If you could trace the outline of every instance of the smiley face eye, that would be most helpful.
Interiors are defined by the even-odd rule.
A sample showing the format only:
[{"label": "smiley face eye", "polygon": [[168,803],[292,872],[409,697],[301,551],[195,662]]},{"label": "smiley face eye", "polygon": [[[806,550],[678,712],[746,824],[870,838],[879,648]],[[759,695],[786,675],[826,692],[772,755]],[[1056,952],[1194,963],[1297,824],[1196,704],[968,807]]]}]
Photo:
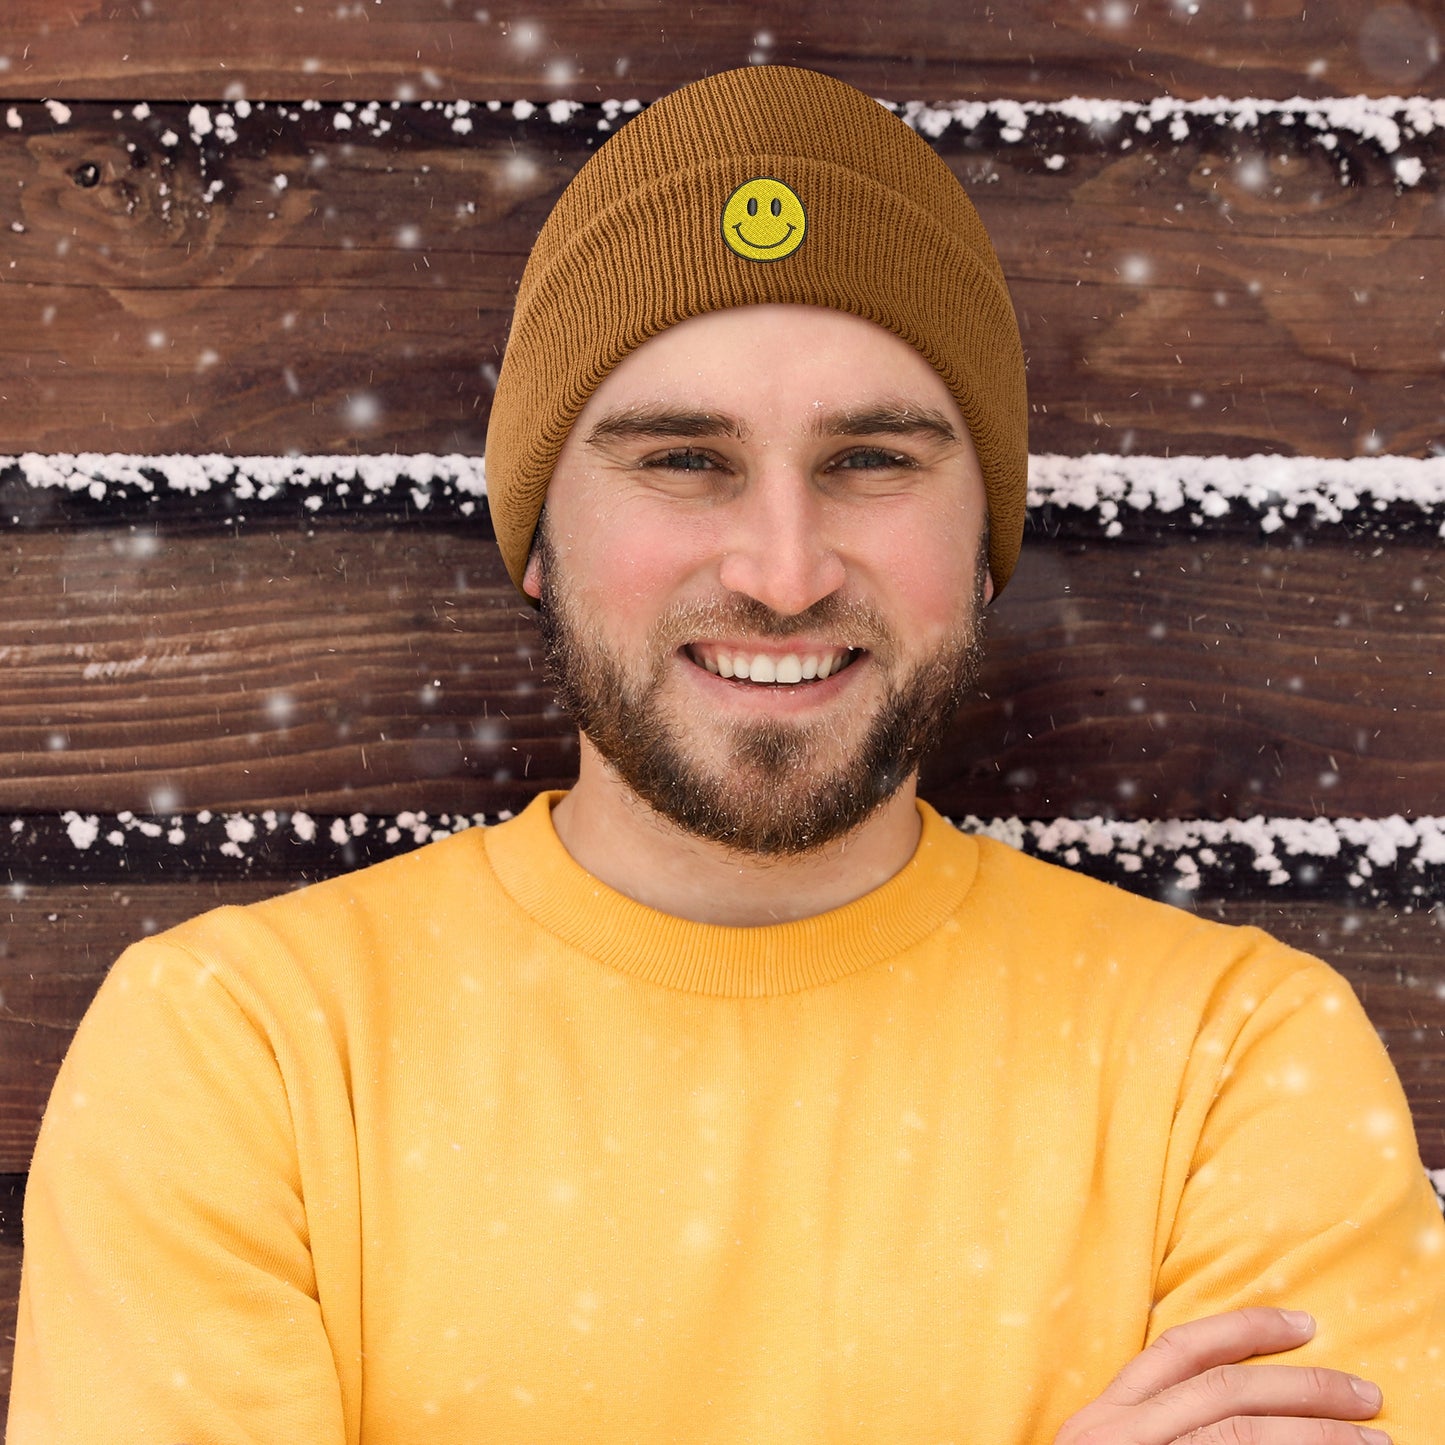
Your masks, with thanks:
[{"label": "smiley face eye", "polygon": [[747,211],[750,217],[756,217],[758,208],[758,202],[756,197],[750,197],[747,202]]},{"label": "smiley face eye", "polygon": [[776,218],[780,215],[782,207],[780,198],[774,197],[770,203],[771,214]]}]

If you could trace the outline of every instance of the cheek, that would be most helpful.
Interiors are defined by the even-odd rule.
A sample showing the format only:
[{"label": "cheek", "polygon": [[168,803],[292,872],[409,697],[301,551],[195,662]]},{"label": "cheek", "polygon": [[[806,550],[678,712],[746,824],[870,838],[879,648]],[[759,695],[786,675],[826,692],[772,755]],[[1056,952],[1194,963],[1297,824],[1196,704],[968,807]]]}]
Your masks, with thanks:
[{"label": "cheek", "polygon": [[953,635],[972,606],[973,567],[959,567],[957,558],[938,558],[936,566],[915,565],[908,575],[902,606],[923,637],[936,644]]},{"label": "cheek", "polygon": [[953,633],[966,609],[971,607],[976,575],[976,543],[974,534],[940,521],[933,525],[894,528],[880,527],[872,534],[869,550],[869,573],[886,588],[890,610],[898,617],[900,626],[910,628],[924,642],[937,642]]},{"label": "cheek", "polygon": [[624,632],[645,631],[662,611],[684,593],[708,561],[707,539],[692,538],[672,519],[665,523],[633,511],[628,515],[597,518],[592,526],[578,530],[566,565],[577,600],[595,618],[606,618],[609,628]]}]

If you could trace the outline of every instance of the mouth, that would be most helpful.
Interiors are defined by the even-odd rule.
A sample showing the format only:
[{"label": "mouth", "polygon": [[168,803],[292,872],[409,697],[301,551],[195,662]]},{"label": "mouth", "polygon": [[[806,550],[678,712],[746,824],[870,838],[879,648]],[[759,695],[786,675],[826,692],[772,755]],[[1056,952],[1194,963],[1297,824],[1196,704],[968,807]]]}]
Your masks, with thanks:
[{"label": "mouth", "polygon": [[836,647],[800,649],[783,653],[759,651],[743,647],[698,642],[681,649],[690,662],[716,676],[759,685],[786,686],[825,680],[850,666],[864,655],[864,648]]},{"label": "mouth", "polygon": [[743,234],[741,223],[735,223],[733,228],[741,241],[746,245],[757,250],[771,250],[782,246],[790,239],[796,228],[793,224],[787,223],[787,230],[784,236],[772,243],[762,243],[752,241]]}]

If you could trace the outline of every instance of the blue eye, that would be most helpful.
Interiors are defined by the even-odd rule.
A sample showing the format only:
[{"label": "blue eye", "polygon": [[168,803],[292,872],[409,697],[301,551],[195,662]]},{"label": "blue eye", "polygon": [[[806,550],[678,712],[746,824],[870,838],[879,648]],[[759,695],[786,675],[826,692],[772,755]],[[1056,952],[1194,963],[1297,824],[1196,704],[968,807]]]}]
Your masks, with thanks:
[{"label": "blue eye", "polygon": [[863,448],[849,452],[836,463],[837,468],[846,469],[895,468],[910,466],[910,460],[901,454],[880,448]]},{"label": "blue eye", "polygon": [[712,458],[707,453],[685,449],[667,453],[645,465],[680,471],[698,471],[710,469],[713,465]]}]

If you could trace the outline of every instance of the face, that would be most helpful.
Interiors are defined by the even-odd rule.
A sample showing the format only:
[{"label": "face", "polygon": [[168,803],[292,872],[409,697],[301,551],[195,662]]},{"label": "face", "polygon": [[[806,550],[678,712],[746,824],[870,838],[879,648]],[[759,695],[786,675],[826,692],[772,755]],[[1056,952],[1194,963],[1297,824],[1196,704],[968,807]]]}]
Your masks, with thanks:
[{"label": "face", "polygon": [[722,218],[723,239],[730,249],[747,259],[758,261],[777,260],[792,254],[804,241],[806,230],[806,216],[800,199],[786,184],[771,178],[759,177],[746,182],[732,193],[725,205]]},{"label": "face", "polygon": [[991,591],[983,564],[985,500],[978,462],[957,404],[933,369],[901,339],[861,319],[807,306],[739,308],[691,319],[643,344],[607,376],[579,415],[559,456],[525,587],[540,600],[549,665],[561,699],[584,733],[581,786],[624,790],[689,833],[753,855],[802,855],[848,834],[898,791],[948,724],[976,677],[979,609]]}]

